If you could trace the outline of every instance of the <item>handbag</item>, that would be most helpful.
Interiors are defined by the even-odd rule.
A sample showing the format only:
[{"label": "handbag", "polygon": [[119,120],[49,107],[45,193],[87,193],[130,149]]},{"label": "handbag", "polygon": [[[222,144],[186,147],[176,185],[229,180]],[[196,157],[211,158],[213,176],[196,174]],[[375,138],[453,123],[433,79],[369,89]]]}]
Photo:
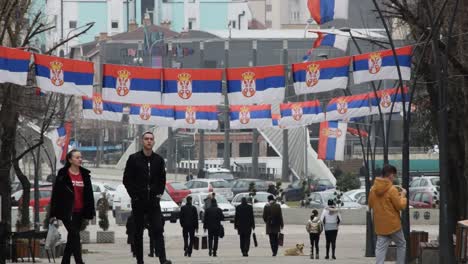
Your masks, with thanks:
[{"label": "handbag", "polygon": [[194,236],[193,245],[193,249],[198,250],[199,250],[199,244],[200,240],[198,236]]},{"label": "handbag", "polygon": [[283,246],[284,244],[284,235],[283,233],[279,233],[278,236],[278,244],[279,246]]},{"label": "handbag", "polygon": [[219,236],[221,238],[223,238],[225,234],[224,228],[223,225],[220,225]]},{"label": "handbag", "polygon": [[258,243],[257,238],[255,232],[253,232],[252,235],[253,240],[255,248],[256,247],[258,247]]},{"label": "handbag", "polygon": [[202,236],[202,249],[207,249],[208,247],[208,240],[207,236],[203,235],[205,236]]}]

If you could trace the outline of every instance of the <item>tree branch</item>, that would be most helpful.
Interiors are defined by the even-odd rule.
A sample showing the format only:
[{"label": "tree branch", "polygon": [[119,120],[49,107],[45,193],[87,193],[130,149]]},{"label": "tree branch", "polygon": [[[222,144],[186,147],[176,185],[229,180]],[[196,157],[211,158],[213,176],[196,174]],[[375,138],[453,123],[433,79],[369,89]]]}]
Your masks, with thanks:
[{"label": "tree branch", "polygon": [[84,34],[91,29],[94,25],[94,23],[90,24],[89,24],[87,28],[86,28],[80,32],[71,36],[64,40],[60,42],[46,52],[45,54],[49,55],[55,50],[59,47],[66,43],[72,39],[77,37],[83,34]]}]

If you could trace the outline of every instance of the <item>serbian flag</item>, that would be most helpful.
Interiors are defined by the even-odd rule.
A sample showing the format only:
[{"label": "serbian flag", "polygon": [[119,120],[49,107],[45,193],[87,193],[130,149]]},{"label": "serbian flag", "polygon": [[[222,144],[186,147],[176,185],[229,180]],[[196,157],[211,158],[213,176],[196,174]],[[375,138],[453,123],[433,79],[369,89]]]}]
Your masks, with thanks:
[{"label": "serbian flag", "polygon": [[[398,113],[403,111],[403,98],[405,99],[406,109],[408,109],[409,102],[410,96],[408,93],[408,89],[406,86],[402,89],[397,88],[387,89],[377,91],[377,98],[374,92],[370,92],[369,95],[371,106],[371,114],[379,114],[379,104],[382,113]],[[403,97],[401,93],[403,89]],[[393,109],[392,108],[392,103],[394,104]]]},{"label": "serbian flag", "polygon": [[285,75],[284,68],[281,64],[274,66],[251,67],[247,68],[234,68],[226,69],[227,77],[228,94],[229,104],[234,105],[259,104],[266,103],[279,103],[283,101],[285,93]]},{"label": "serbian flag", "polygon": [[94,67],[92,62],[68,59],[51,56],[36,54],[34,54],[34,58],[36,74],[37,85],[42,91],[59,93],[69,95],[75,95],[92,97],[93,93]]},{"label": "serbian flag", "polygon": [[280,118],[281,120],[281,115],[279,114],[272,114],[272,124],[274,128],[280,128],[279,124]]},{"label": "serbian flag", "polygon": [[129,123],[131,124],[154,125],[160,127],[168,127],[173,125],[174,121],[174,106],[161,105],[139,104],[133,104],[130,106],[129,119]]},{"label": "serbian flag", "polygon": [[163,97],[163,103],[167,105],[214,105],[221,104],[225,98],[222,95],[222,87],[223,69],[164,69],[164,80],[163,84],[164,88]]},{"label": "serbian flag", "polygon": [[[354,70],[353,75],[354,79],[354,83],[358,84],[360,83],[378,80],[383,80],[387,79],[392,80],[399,80],[396,61],[393,54],[392,50],[384,50],[382,51],[374,52],[353,56],[353,66]],[[410,80],[411,74],[411,68],[412,46],[408,46],[396,49],[396,52],[403,80]]]},{"label": "serbian flag", "polygon": [[11,83],[19,85],[27,85],[27,77],[29,70],[29,66],[31,54],[28,52],[17,49],[9,48],[0,46],[0,83]]},{"label": "serbian flag", "polygon": [[70,139],[72,128],[71,122],[67,122],[62,126],[52,130],[44,135],[51,140],[52,144],[55,154],[56,160],[56,164],[57,168],[61,167],[61,161],[65,161],[68,150]]},{"label": "serbian flag", "polygon": [[369,101],[369,94],[360,94],[358,95],[348,96],[344,96],[332,99],[327,106],[326,120],[330,121],[339,120],[344,120],[348,121],[354,117],[358,117],[367,116],[371,114],[370,110]]},{"label": "serbian flag", "polygon": [[175,106],[175,111],[174,115],[175,119],[174,124],[172,127],[179,128],[204,129],[213,129],[213,130],[218,128],[218,113],[217,106]]},{"label": "serbian flag", "polygon": [[346,89],[348,82],[348,72],[351,61],[351,57],[344,57],[342,58],[332,59],[312,62],[298,63],[292,65],[294,86],[296,94],[302,94],[315,93],[329,91],[336,89]]},{"label": "serbian flag", "polygon": [[308,0],[308,8],[312,18],[316,21],[316,23],[320,25],[335,19],[348,19],[348,8],[349,4],[348,0]]},{"label": "serbian flag", "polygon": [[233,129],[263,128],[272,127],[272,122],[271,105],[266,104],[264,105],[230,105],[230,128]]},{"label": "serbian flag", "polygon": [[161,79],[162,69],[157,69],[144,67],[104,64],[103,69],[103,76],[102,93],[104,100],[123,103],[134,104],[161,104]]},{"label": "serbian flag", "polygon": [[319,138],[319,142],[318,159],[325,160],[344,160],[344,156],[345,144],[347,129],[347,123],[343,122],[335,121],[325,121],[320,124]]},{"label": "serbian flag", "polygon": [[326,33],[314,31],[309,31],[316,33],[318,36],[313,45],[313,48],[316,48],[324,46],[334,47],[343,51],[346,51],[348,45],[349,37],[330,33]]},{"label": "serbian flag", "polygon": [[317,123],[321,122],[325,120],[325,116],[323,112],[319,100],[315,100],[313,101],[299,102],[289,103],[285,103],[280,105],[280,110],[281,116],[280,125],[287,127],[295,127],[308,125],[312,123]]},{"label": "serbian flag", "polygon": [[105,120],[119,122],[122,120],[123,112],[123,103],[118,103],[107,101],[103,101],[101,94],[95,93],[92,98],[88,97],[82,97],[83,119]]}]

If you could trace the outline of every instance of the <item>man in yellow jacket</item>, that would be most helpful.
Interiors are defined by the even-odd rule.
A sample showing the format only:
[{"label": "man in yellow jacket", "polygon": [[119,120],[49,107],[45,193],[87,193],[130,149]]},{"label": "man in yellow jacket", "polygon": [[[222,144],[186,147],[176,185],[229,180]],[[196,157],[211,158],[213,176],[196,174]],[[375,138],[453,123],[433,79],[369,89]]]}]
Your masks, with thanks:
[{"label": "man in yellow jacket", "polygon": [[373,216],[375,231],[377,235],[376,252],[376,264],[384,264],[386,253],[391,240],[397,245],[397,264],[405,264],[406,242],[402,229],[400,217],[400,211],[406,208],[407,201],[406,196],[407,192],[403,189],[400,193],[398,190],[393,184],[394,178],[396,177],[397,171],[395,167],[391,165],[385,165],[382,170],[382,176],[375,179],[369,195],[369,206],[373,211]]}]

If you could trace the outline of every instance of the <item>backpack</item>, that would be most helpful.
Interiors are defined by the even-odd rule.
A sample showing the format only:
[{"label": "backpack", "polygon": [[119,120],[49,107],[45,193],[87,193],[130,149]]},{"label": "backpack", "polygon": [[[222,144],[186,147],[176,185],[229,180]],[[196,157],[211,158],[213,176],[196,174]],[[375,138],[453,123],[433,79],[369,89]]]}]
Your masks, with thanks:
[{"label": "backpack", "polygon": [[314,234],[319,234],[321,233],[323,228],[320,220],[316,220],[318,221],[309,221],[308,226],[308,232]]}]

